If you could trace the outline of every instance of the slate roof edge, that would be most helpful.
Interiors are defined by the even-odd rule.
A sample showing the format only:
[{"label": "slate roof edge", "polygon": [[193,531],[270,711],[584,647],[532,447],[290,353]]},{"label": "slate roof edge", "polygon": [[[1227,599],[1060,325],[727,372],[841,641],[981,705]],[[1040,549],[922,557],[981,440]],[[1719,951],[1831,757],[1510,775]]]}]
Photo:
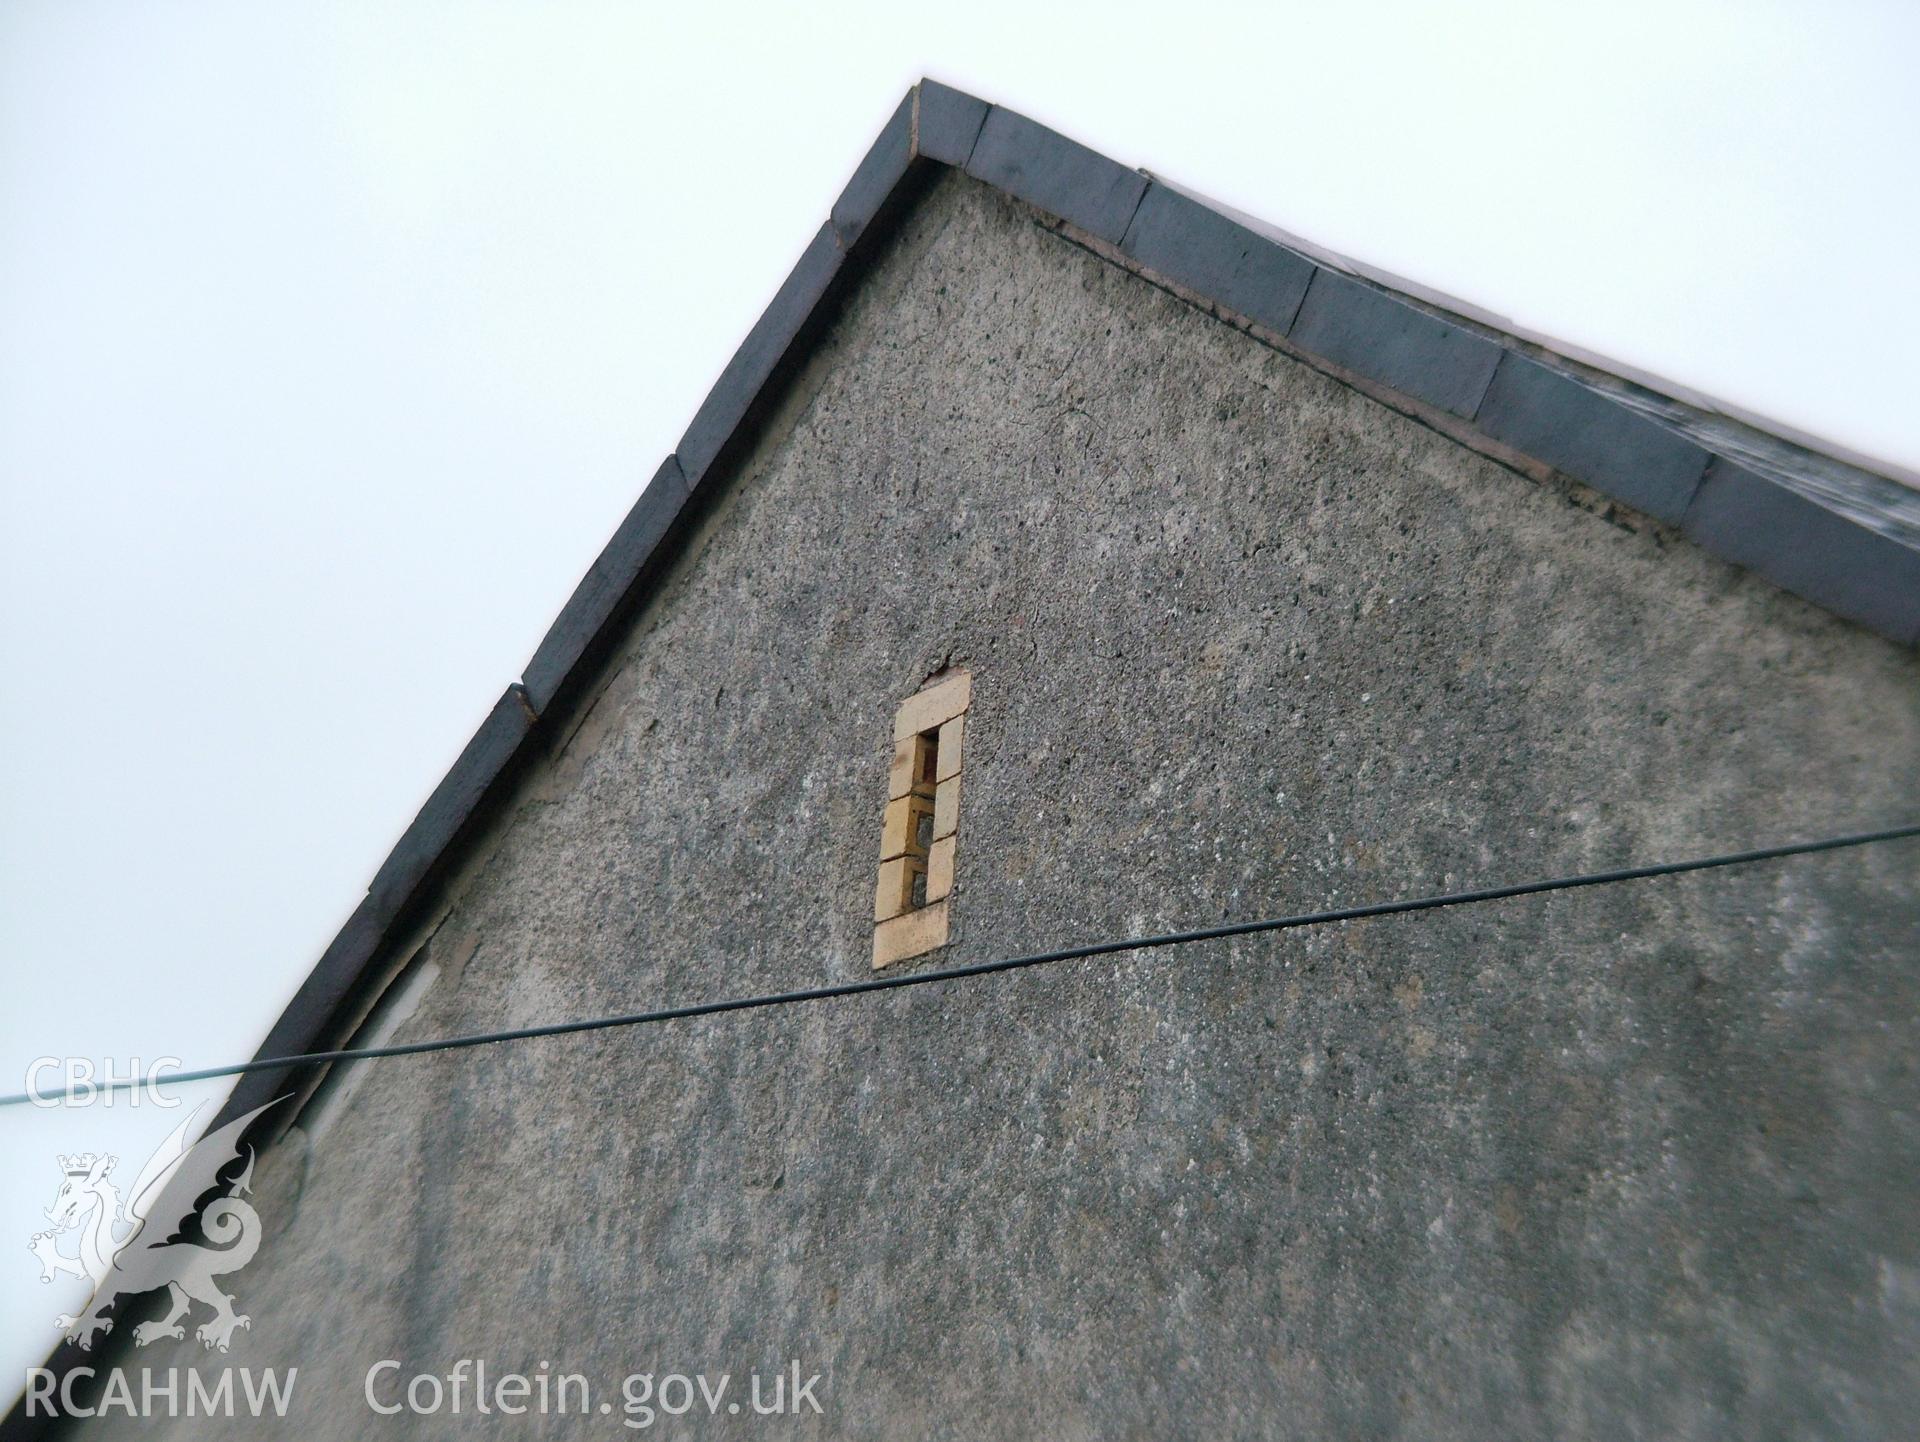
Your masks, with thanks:
[{"label": "slate roof edge", "polygon": [[[1908,647],[1920,645],[1920,525],[1886,535],[1787,487],[1742,456],[1724,455],[1492,328],[1389,290],[1160,178],[1127,168],[1030,120],[929,79],[910,89],[837,199],[827,220],[703,402],[676,452],[664,461],[527,664],[378,870],[365,898],[270,1033],[258,1060],[340,1045],[359,1020],[341,1011],[369,968],[530,754],[539,749],[602,662],[611,639],[646,600],[685,531],[684,519],[751,431],[770,387],[776,390],[878,219],[930,165],[960,169],[1090,234],[1117,254],[1361,377],[1445,412],[1496,441],[1678,527],[1696,542]],[[221,1122],[252,1108],[288,1081],[284,1072],[245,1076],[220,1115]]]},{"label": "slate roof edge", "polygon": [[1519,324],[1511,318],[1359,258],[1352,257],[1223,203],[1177,180],[1147,170],[1149,178],[1227,217],[1241,227],[1329,268],[1348,273],[1420,305],[1463,319],[1524,347],[1534,348],[1575,369],[1638,387],[1696,411],[1748,427],[1786,445],[1920,490],[1920,471],[1865,453],[1825,436],[1794,427],[1671,378]]}]

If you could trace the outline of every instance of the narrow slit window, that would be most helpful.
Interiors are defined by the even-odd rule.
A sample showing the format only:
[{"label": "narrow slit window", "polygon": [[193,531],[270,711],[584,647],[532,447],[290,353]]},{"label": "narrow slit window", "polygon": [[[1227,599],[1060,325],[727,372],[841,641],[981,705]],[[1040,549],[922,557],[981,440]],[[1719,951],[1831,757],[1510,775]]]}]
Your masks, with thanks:
[{"label": "narrow slit window", "polygon": [[953,886],[964,714],[970,702],[970,677],[959,672],[909,697],[897,711],[875,900],[874,968],[878,969],[936,949],[948,941],[948,902]]}]

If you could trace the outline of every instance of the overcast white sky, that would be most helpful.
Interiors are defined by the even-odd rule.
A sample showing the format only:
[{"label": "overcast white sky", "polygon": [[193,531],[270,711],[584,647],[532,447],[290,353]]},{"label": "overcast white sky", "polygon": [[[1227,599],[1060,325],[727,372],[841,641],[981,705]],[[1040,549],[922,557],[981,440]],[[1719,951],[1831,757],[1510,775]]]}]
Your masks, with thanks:
[{"label": "overcast white sky", "polygon": [[[1920,468],[1916,374],[1920,9],[1909,5],[1216,4],[727,6],[13,3],[0,6],[0,833],[0,1093],[42,1054],[221,1063],[249,1056],[406,822],[537,640],[791,263],[906,86],[925,72],[1002,102],[1303,236],[1556,336],[1914,470]],[[48,1348],[70,1295],[40,1284],[25,1245],[54,1189],[56,1151],[117,1150],[129,1176],[178,1112],[0,1112],[0,1397]]]}]

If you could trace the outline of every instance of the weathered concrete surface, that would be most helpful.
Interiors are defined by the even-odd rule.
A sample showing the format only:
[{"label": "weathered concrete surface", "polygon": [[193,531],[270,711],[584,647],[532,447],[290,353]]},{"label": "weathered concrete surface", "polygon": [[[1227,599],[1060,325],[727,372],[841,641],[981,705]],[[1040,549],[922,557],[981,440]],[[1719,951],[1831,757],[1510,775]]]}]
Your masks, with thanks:
[{"label": "weathered concrete surface", "polygon": [[[373,1418],[361,1399],[368,1365],[578,1370],[612,1401],[625,1372],[820,1370],[823,1418],[659,1422],[664,1435],[870,1437],[1907,1436],[1920,1406],[1920,1073],[1914,1068],[1920,851],[1909,845],[1019,974],[945,988],[375,1065],[308,1146],[314,1115],[261,1165],[269,1248],[235,1283],[253,1322],[229,1362],[298,1364],[301,1436],[612,1434],[619,1419]],[[1125,933],[1705,852],[1905,817],[1920,799],[1920,668],[1913,658],[1693,550],[1669,532],[1518,477],[1179,303],[957,177],[919,209],[611,670],[604,693],[480,852],[423,960],[440,972],[400,1035],[422,1037],[865,975],[892,711],[927,674],[950,662],[973,674],[953,944],[929,966]],[[153,1367],[205,1358],[153,1347],[136,1359]]]}]

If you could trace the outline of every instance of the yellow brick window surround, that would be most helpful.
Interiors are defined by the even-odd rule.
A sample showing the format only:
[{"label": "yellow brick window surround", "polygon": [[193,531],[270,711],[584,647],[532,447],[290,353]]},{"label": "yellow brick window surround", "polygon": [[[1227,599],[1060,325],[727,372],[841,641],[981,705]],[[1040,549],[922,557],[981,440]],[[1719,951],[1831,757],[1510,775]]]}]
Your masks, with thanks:
[{"label": "yellow brick window surround", "polygon": [[971,699],[971,676],[964,672],[947,675],[901,703],[893,727],[894,752],[885,811],[874,910],[873,966],[877,970],[940,948],[948,940],[948,906],[954,878],[965,715]]}]

